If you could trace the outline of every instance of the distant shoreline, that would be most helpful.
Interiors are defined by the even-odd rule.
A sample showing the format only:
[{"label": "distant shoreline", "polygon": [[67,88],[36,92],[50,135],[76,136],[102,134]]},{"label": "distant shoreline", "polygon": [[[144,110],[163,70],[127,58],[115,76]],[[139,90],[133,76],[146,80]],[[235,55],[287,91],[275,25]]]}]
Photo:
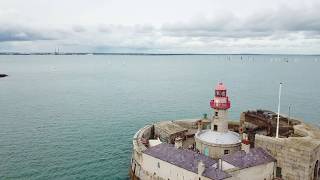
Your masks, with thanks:
[{"label": "distant shoreline", "polygon": [[1,51],[0,56],[3,55],[130,55],[134,56],[138,55],[139,56],[143,55],[148,56],[174,56],[193,55],[257,55],[270,55],[289,56],[320,56],[320,54],[265,54],[237,53],[226,54],[222,53],[178,53],[52,53],[48,52],[40,53],[28,53],[10,52],[2,52]]}]

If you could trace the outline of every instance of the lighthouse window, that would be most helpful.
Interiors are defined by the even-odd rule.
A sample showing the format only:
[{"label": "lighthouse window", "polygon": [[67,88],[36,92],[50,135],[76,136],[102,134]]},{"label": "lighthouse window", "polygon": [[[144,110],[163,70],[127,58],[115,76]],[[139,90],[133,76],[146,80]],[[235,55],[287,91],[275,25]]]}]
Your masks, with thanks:
[{"label": "lighthouse window", "polygon": [[215,112],[215,116],[218,116],[218,112]]},{"label": "lighthouse window", "polygon": [[214,125],[214,131],[217,131],[218,127],[217,125]]},{"label": "lighthouse window", "polygon": [[229,154],[229,150],[224,150],[224,154],[227,155],[225,154]]},{"label": "lighthouse window", "polygon": [[216,91],[216,96],[220,97],[221,95],[221,91]]}]

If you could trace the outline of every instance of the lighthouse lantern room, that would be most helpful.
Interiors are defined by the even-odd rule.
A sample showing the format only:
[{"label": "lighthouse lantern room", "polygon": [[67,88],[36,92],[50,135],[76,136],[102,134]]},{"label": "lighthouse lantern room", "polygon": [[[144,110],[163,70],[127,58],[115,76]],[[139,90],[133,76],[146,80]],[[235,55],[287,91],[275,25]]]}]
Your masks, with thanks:
[{"label": "lighthouse lantern room", "polygon": [[224,83],[220,83],[216,86],[215,91],[215,96],[213,100],[211,100],[210,104],[211,108],[219,110],[226,110],[230,108],[231,106],[231,102],[230,104],[229,97],[227,95],[227,90],[223,84]]}]

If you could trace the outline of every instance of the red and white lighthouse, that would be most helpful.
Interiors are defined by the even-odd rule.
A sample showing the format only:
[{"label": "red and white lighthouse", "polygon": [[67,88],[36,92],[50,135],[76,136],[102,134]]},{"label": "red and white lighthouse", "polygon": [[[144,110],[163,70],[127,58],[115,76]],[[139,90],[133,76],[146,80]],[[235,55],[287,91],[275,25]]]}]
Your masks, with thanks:
[{"label": "red and white lighthouse", "polygon": [[227,95],[227,90],[225,86],[220,82],[215,88],[213,101],[212,99],[209,104],[214,111],[213,115],[211,119],[211,129],[207,129],[198,131],[195,135],[196,148],[202,153],[211,157],[215,159],[219,159],[226,154],[231,154],[236,152],[240,150],[241,146],[241,142],[239,134],[235,132],[228,130],[228,110],[231,106],[229,98]]},{"label": "red and white lighthouse", "polygon": [[228,132],[228,110],[231,106],[231,103],[228,96],[227,95],[227,90],[223,83],[219,83],[215,88],[215,94],[214,99],[210,101],[210,107],[214,109],[214,113],[212,117],[211,130],[221,132]]}]

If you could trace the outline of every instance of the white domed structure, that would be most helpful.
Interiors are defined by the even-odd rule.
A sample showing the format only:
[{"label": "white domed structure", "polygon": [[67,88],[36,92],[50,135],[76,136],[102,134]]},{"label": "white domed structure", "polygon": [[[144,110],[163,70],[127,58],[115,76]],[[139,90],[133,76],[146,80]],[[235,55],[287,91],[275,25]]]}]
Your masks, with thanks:
[{"label": "white domed structure", "polygon": [[241,140],[239,134],[228,130],[228,110],[231,106],[231,101],[230,103],[229,98],[227,95],[227,90],[223,84],[219,83],[215,89],[215,96],[213,100],[211,100],[210,105],[214,110],[214,113],[211,120],[211,129],[207,130],[202,130],[198,131],[195,135],[196,147],[201,153],[216,159],[221,157],[222,155],[227,154],[231,154],[240,150],[241,148]]}]

